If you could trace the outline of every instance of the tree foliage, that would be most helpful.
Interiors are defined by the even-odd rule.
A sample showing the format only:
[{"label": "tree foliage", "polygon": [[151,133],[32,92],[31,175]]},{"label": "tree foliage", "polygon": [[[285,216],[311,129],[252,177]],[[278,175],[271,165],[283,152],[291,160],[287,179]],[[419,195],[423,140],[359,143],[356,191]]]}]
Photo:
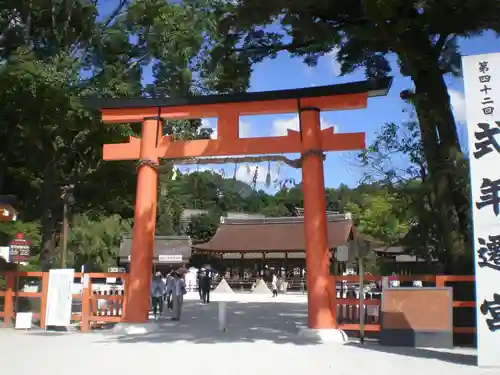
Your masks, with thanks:
[{"label": "tree foliage", "polygon": [[120,243],[123,235],[131,233],[131,224],[130,220],[124,220],[119,215],[115,215],[103,218],[100,220],[92,220],[84,215],[76,215],[72,221],[68,241],[68,264],[78,270],[84,265],[86,272],[93,272],[105,270],[109,267],[115,266],[119,251]]},{"label": "tree foliage", "polygon": [[[62,217],[61,186],[75,185],[69,246],[73,264],[96,269],[106,268],[115,254],[119,236],[130,229],[136,186],[135,165],[131,162],[102,162],[102,144],[119,143],[138,133],[138,127],[130,124],[104,125],[87,103],[98,97],[180,97],[247,90],[254,65],[285,50],[314,66],[319,56],[334,52],[345,74],[363,68],[368,78],[387,76],[393,68],[387,59],[395,55],[400,73],[411,78],[415,87],[400,94],[414,108],[416,120],[400,125],[386,123],[376,141],[361,155],[362,162],[372,166],[371,177],[355,189],[344,186],[326,191],[328,211],[353,211],[361,229],[378,240],[389,242],[401,237],[407,228],[411,251],[442,260],[453,272],[468,254],[469,232],[467,161],[463,157],[443,76],[460,73],[457,38],[478,35],[487,29],[499,31],[499,1],[490,0],[386,0],[382,1],[352,0],[327,1],[253,0],[121,0],[101,2],[95,0],[3,1],[0,16],[0,193],[17,195],[22,222],[0,226],[1,241],[6,242],[18,230],[27,233],[34,243],[35,260],[45,269],[57,263]],[[282,186],[274,196],[255,190],[255,186],[208,171],[174,175],[170,160],[160,166],[157,232],[164,235],[185,233],[180,217],[184,208],[202,209],[209,213],[192,220],[187,230],[199,242],[212,236],[220,216],[230,212],[253,212],[273,216],[296,215],[295,208],[304,206],[301,186]],[[201,119],[165,122],[163,131],[177,139],[209,138],[212,130],[202,128]],[[405,166],[395,163],[395,155],[405,155]]]},{"label": "tree foliage", "polygon": [[357,0],[323,1],[309,0],[299,1],[279,0],[275,1],[251,0],[228,1],[215,0],[211,3],[221,20],[213,45],[211,64],[222,65],[227,61],[229,73],[233,68],[232,60],[237,60],[242,67],[237,73],[250,75],[252,66],[283,51],[303,58],[306,64],[315,65],[319,57],[333,52],[341,66],[341,74],[348,74],[358,69],[363,69],[367,78],[385,77],[393,70],[388,58],[395,55],[400,73],[411,78],[414,87],[401,93],[401,97],[414,107],[418,121],[419,133],[428,176],[430,203],[433,207],[443,246],[452,255],[449,259],[458,261],[468,253],[469,241],[465,234],[470,226],[470,220],[466,212],[469,194],[462,188],[464,160],[444,78],[447,74],[460,75],[460,56],[457,42],[459,38],[466,38],[479,35],[488,30],[500,31],[500,3],[495,0],[464,1],[452,0],[393,0],[373,1]]}]

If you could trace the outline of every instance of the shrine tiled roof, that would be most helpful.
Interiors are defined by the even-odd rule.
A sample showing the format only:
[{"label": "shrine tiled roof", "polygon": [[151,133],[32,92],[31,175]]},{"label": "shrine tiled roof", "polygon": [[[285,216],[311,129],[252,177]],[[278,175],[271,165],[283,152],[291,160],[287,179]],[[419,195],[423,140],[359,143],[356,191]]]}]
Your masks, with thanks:
[{"label": "shrine tiled roof", "polygon": [[[304,217],[296,217],[229,219],[223,218],[217,231],[211,240],[205,243],[193,245],[196,250],[221,253],[228,252],[304,252],[305,246]],[[353,223],[350,215],[342,214],[327,215],[328,245],[330,249],[346,244],[350,236]]]},{"label": "shrine tiled roof", "polygon": [[[183,260],[184,261],[188,261],[191,255],[191,241],[189,236],[155,236],[155,245],[154,250],[155,252],[154,259],[157,259],[161,256],[168,256],[181,255]],[[127,260],[131,254],[132,242],[131,235],[123,237],[120,245],[119,256],[122,260]]]}]

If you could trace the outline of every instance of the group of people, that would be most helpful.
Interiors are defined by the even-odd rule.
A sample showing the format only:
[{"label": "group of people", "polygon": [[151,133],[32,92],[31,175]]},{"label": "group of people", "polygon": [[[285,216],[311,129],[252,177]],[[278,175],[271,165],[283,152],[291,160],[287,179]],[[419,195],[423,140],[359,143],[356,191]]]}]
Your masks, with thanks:
[{"label": "group of people", "polygon": [[172,270],[164,278],[161,272],[156,272],[151,284],[151,300],[154,319],[158,319],[163,313],[165,303],[168,309],[173,311],[172,320],[179,320],[181,316],[184,296],[187,293],[185,284],[181,274]]},{"label": "group of people", "polygon": [[[163,313],[165,304],[168,310],[172,310],[172,320],[179,320],[181,316],[184,296],[187,292],[185,282],[181,273],[174,271],[170,271],[164,278],[161,272],[156,272],[151,283],[151,302],[154,319],[158,319]],[[212,280],[212,270],[201,268],[197,273],[198,290],[200,299],[202,303],[206,304],[210,303],[210,295]],[[272,287],[273,297],[277,297],[279,288],[281,283],[277,275],[273,273],[271,283]]]}]

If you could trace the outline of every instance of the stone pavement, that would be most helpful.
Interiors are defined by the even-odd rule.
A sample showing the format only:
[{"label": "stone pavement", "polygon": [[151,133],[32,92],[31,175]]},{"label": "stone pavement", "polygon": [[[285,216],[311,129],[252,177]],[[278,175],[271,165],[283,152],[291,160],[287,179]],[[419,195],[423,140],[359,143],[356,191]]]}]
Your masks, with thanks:
[{"label": "stone pavement", "polygon": [[178,322],[160,320],[161,329],[151,334],[132,336],[117,336],[108,332],[78,333],[54,333],[38,331],[25,332],[8,329],[0,329],[0,355],[2,359],[1,375],[52,375],[129,374],[144,375],[168,373],[172,371],[188,374],[200,371],[205,375],[226,373],[242,375],[263,373],[296,375],[310,372],[315,375],[350,375],[354,372],[373,375],[404,375],[463,374],[477,375],[498,373],[498,369],[488,370],[475,367],[475,353],[467,350],[444,352],[420,349],[385,348],[373,343],[362,346],[353,343],[341,346],[334,344],[323,344],[296,338],[295,323],[303,324],[306,320],[305,296],[280,296],[276,301],[270,300],[228,303],[228,329],[226,333],[218,332],[217,303],[202,306],[194,299],[186,300],[183,318]]}]

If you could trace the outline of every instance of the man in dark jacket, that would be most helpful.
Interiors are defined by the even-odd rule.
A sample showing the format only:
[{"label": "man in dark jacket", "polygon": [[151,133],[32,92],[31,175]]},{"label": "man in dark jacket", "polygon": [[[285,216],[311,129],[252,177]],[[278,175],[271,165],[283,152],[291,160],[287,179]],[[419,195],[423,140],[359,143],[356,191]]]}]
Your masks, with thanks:
[{"label": "man in dark jacket", "polygon": [[201,283],[202,299],[205,304],[210,302],[210,297],[211,279],[209,271],[205,271],[202,275],[201,279]]}]

